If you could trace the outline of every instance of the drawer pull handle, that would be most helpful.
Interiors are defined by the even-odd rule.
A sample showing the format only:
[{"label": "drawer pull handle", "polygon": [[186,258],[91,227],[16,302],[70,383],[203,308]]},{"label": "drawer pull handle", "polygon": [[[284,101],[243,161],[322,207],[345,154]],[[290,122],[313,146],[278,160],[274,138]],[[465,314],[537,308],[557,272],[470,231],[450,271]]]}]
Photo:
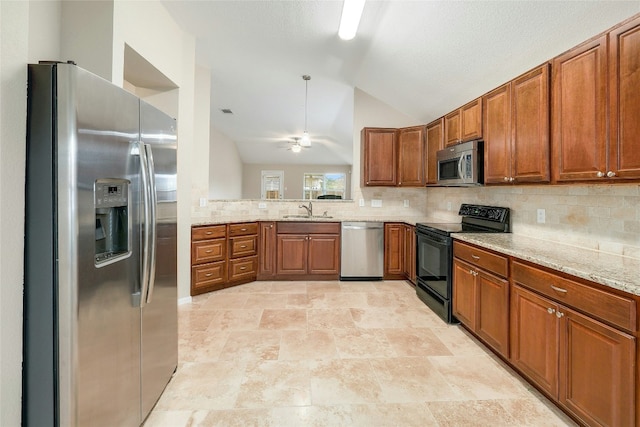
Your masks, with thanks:
[{"label": "drawer pull handle", "polygon": [[212,273],[209,273],[205,274],[205,277],[210,277],[214,274]]},{"label": "drawer pull handle", "polygon": [[240,270],[246,270],[247,267],[246,266],[242,266],[241,268],[240,266]]},{"label": "drawer pull handle", "polygon": [[547,310],[549,314],[553,314],[555,311],[556,310],[552,308],[548,308]]},{"label": "drawer pull handle", "polygon": [[246,228],[242,228],[241,231],[247,231],[247,229]]},{"label": "drawer pull handle", "polygon": [[553,285],[550,285],[553,290],[560,293],[566,293],[569,292],[565,289],[560,288]]},{"label": "drawer pull handle", "polygon": [[208,231],[204,234],[209,235],[213,234],[213,232],[212,231]]},{"label": "drawer pull handle", "polygon": [[474,260],[479,260],[480,258],[479,256],[475,255],[471,255]]},{"label": "drawer pull handle", "polygon": [[214,251],[211,249],[207,250],[206,249],[205,253],[211,253]]},{"label": "drawer pull handle", "polygon": [[243,249],[247,247],[246,245],[241,245],[241,249],[242,247]]}]

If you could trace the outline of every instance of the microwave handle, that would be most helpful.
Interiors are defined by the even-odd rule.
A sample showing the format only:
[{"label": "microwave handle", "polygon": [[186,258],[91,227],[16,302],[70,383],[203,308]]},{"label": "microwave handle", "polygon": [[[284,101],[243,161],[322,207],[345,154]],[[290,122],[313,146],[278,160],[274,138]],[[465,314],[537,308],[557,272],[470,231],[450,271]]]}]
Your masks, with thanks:
[{"label": "microwave handle", "polygon": [[460,180],[465,178],[463,175],[463,167],[462,169],[463,161],[467,155],[464,154],[460,156],[458,163],[458,170]]}]

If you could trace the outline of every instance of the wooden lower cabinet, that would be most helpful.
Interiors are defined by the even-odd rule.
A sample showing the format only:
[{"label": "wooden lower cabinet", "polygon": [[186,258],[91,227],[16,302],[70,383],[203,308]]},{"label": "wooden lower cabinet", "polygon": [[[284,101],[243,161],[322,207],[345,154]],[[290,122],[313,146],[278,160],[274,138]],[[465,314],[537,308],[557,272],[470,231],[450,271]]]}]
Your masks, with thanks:
[{"label": "wooden lower cabinet", "polygon": [[405,275],[404,253],[405,249],[404,240],[404,223],[385,223],[384,228],[384,267],[383,278],[387,280],[392,280],[403,279]]},{"label": "wooden lower cabinet", "polygon": [[258,280],[269,280],[273,278],[276,273],[276,223],[272,221],[265,222],[260,222],[259,226],[258,249]]},{"label": "wooden lower cabinet", "polygon": [[570,413],[587,425],[600,426],[630,426],[635,424],[635,377],[636,341],[634,337],[514,284],[512,291],[511,324],[511,363]]},{"label": "wooden lower cabinet", "polygon": [[276,264],[274,280],[298,280],[302,278],[329,280],[338,280],[340,272],[340,223],[319,223],[284,222],[276,224]]},{"label": "wooden lower cabinet", "polygon": [[411,282],[414,286],[416,283],[416,245],[415,226],[404,224],[404,272],[405,278]]},{"label": "wooden lower cabinet", "polygon": [[453,290],[453,313],[459,320],[503,356],[508,356],[509,328],[509,281],[494,275],[458,259],[454,259],[453,272],[454,281]]},{"label": "wooden lower cabinet", "polygon": [[192,227],[191,240],[191,263],[192,267],[191,276],[191,296],[257,280],[258,265],[257,253],[258,247],[258,225],[254,222],[247,223],[223,224],[217,225]]}]

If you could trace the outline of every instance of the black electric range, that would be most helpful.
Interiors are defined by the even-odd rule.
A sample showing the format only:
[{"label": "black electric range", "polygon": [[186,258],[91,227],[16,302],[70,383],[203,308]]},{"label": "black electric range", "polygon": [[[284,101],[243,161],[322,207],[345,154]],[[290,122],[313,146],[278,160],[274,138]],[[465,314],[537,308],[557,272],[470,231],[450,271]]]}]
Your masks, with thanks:
[{"label": "black electric range", "polygon": [[460,223],[416,223],[416,272],[417,276],[416,291],[418,297],[447,323],[457,323],[457,319],[452,314],[453,276],[453,239],[450,234],[467,232],[480,233],[504,233],[510,231],[510,208],[466,204],[462,204],[458,214],[463,217]]}]

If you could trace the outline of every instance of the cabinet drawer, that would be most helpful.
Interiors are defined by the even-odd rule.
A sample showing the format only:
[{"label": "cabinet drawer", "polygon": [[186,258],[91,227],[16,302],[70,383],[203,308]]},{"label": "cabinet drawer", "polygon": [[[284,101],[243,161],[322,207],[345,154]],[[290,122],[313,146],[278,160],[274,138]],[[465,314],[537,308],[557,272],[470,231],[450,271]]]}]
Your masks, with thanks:
[{"label": "cabinet drawer", "polygon": [[191,240],[194,241],[205,240],[209,239],[222,238],[226,237],[226,225],[213,225],[215,226],[210,226],[192,227],[191,236]]},{"label": "cabinet drawer", "polygon": [[512,278],[515,283],[527,287],[569,307],[575,308],[585,313],[599,318],[614,325],[630,331],[636,331],[637,327],[636,320],[636,304],[634,300],[610,293],[573,280],[567,279],[531,266],[514,261],[512,267]]},{"label": "cabinet drawer", "polygon": [[454,256],[478,267],[482,268],[495,274],[504,277],[508,277],[508,258],[491,252],[461,243],[456,241],[454,244]]},{"label": "cabinet drawer", "polygon": [[233,236],[256,235],[258,232],[258,224],[254,222],[252,223],[247,223],[229,224],[229,236]]},{"label": "cabinet drawer", "polygon": [[199,265],[192,267],[192,274],[191,278],[192,282],[192,289],[196,290],[201,288],[210,287],[218,284],[222,284],[226,282],[226,262],[222,261],[223,262],[217,262]]},{"label": "cabinet drawer", "polygon": [[251,257],[242,258],[234,259],[229,261],[229,281],[233,281],[241,279],[256,277],[257,273],[257,256],[253,256]]},{"label": "cabinet drawer", "polygon": [[229,239],[229,248],[230,252],[229,257],[234,258],[256,255],[257,251],[257,236],[244,236],[240,237],[233,237]]},{"label": "cabinet drawer", "polygon": [[209,240],[193,242],[191,253],[192,264],[199,264],[216,261],[222,261],[225,259],[226,251],[226,239],[212,239],[214,240]]}]

